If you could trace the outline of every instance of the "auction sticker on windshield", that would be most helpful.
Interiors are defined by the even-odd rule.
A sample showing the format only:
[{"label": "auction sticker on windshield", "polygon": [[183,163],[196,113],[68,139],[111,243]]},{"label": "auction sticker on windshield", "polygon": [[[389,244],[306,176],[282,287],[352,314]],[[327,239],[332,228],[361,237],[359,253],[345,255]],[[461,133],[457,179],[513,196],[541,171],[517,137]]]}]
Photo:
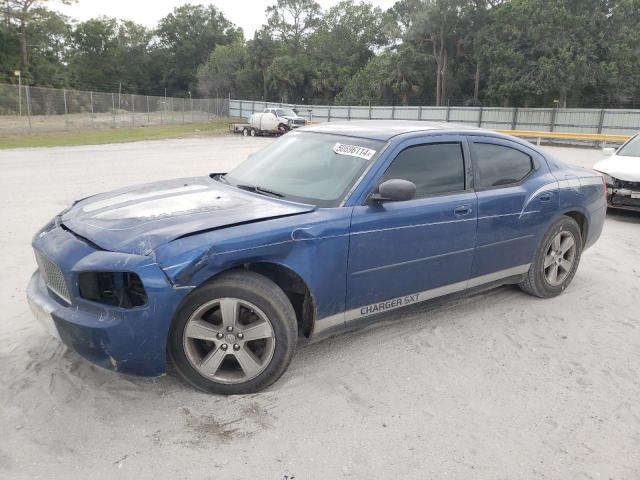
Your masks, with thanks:
[{"label": "auction sticker on windshield", "polygon": [[333,148],[333,150],[336,154],[343,155],[353,156],[369,160],[375,155],[376,151],[371,149],[354,145],[343,144],[341,143],[336,143]]}]

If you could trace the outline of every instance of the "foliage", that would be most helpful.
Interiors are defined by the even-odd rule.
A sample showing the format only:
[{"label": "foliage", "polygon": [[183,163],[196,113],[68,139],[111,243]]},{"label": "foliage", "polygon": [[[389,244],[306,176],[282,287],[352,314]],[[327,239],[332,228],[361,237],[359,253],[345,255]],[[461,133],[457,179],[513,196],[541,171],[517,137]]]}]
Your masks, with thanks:
[{"label": "foliage", "polygon": [[217,45],[230,43],[244,39],[242,30],[236,27],[224,17],[222,13],[213,6],[194,6],[187,4],[176,8],[173,12],[162,19],[159,24],[156,32],[159,47],[155,54],[161,56],[163,60],[161,75],[161,82],[171,90],[186,91],[194,88],[196,79],[197,67],[206,61],[210,53]]},{"label": "foliage", "polygon": [[386,12],[366,1],[344,0],[325,11],[313,0],[277,0],[265,10],[265,24],[248,40],[216,7],[186,4],[175,9],[152,30],[131,22],[101,17],[78,23],[48,9],[48,0],[9,0],[0,14],[0,81],[16,82],[12,70],[21,69],[24,81],[30,84],[131,92],[161,93],[228,96],[276,101],[353,104],[418,104],[552,106],[639,106],[640,91],[640,0],[400,0]]}]

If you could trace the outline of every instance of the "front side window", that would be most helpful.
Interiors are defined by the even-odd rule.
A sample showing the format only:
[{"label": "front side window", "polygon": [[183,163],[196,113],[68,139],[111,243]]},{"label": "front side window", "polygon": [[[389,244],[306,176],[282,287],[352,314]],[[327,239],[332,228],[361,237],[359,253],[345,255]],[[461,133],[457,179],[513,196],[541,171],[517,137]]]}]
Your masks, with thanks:
[{"label": "front side window", "polygon": [[297,116],[295,112],[292,109],[288,108],[284,108],[282,109],[278,109],[274,112],[276,115],[281,117],[286,116]]},{"label": "front side window", "polygon": [[384,146],[384,142],[366,139],[328,134],[307,132],[289,132],[262,150],[254,154],[225,176],[222,180],[241,188],[252,189],[257,192],[275,196],[289,200],[325,207],[337,206],[366,169],[377,157]]},{"label": "front side window", "polygon": [[486,143],[473,143],[473,148],[479,180],[477,185],[482,188],[489,188],[517,183],[524,179],[534,168],[532,158],[523,152],[506,146]]},{"label": "front side window", "polygon": [[413,182],[416,186],[416,198],[437,194],[460,191],[465,189],[464,161],[461,143],[438,143],[413,146],[404,150],[398,155],[385,173],[380,183],[390,179],[401,179]]}]

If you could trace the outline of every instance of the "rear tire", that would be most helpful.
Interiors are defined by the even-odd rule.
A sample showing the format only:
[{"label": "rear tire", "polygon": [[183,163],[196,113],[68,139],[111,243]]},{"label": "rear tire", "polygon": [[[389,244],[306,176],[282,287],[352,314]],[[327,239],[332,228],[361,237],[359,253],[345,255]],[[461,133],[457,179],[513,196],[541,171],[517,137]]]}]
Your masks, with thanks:
[{"label": "rear tire", "polygon": [[253,127],[250,131],[250,135],[253,137],[257,136],[257,132]]},{"label": "rear tire", "polygon": [[244,128],[242,132],[245,137],[249,136],[249,130],[248,128]]},{"label": "rear tire", "polygon": [[267,387],[279,379],[286,370],[295,352],[297,337],[297,325],[295,312],[286,294],[271,280],[254,272],[239,270],[225,273],[191,293],[177,313],[171,328],[168,349],[169,356],[179,375],[194,387],[206,392],[226,395],[254,393]]},{"label": "rear tire", "polygon": [[519,285],[524,292],[542,298],[550,298],[559,295],[568,287],[576,273],[582,253],[582,240],[580,228],[575,220],[570,217],[564,216],[553,223],[542,239],[526,277]]}]

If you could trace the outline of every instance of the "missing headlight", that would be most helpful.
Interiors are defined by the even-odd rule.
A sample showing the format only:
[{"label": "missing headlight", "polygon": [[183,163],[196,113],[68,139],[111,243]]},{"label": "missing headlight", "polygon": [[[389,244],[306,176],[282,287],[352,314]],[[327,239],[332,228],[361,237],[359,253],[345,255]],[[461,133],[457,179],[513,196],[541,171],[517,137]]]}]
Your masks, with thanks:
[{"label": "missing headlight", "polygon": [[80,296],[84,299],[112,306],[124,308],[131,308],[145,305],[147,302],[147,295],[141,280],[137,274],[132,272],[83,272],[79,274],[79,284]]}]

